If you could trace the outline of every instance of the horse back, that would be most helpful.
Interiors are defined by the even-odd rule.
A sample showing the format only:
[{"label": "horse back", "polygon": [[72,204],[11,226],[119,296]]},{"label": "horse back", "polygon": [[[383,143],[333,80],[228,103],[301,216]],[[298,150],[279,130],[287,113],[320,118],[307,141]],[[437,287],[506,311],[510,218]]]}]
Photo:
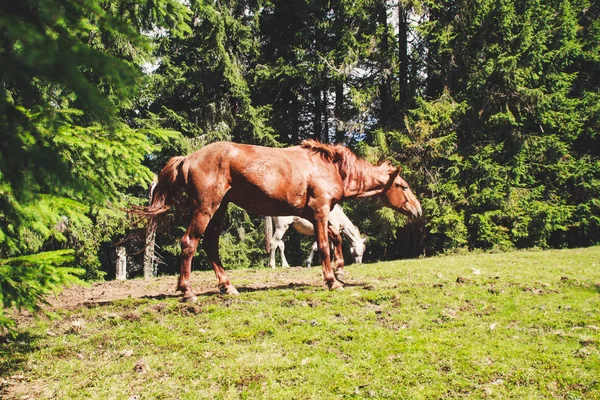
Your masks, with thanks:
[{"label": "horse back", "polygon": [[258,213],[270,215],[306,215],[304,212],[315,196],[328,200],[341,195],[342,188],[337,169],[332,165],[323,161],[321,157],[310,152],[298,146],[287,148],[273,148],[245,145],[239,145],[235,152],[231,153],[230,170],[232,181],[230,195],[238,205],[254,208]]},{"label": "horse back", "polygon": [[189,181],[199,197],[214,196],[227,196],[227,200],[235,203],[251,212],[261,215],[306,215],[311,200],[316,197],[325,201],[338,200],[342,193],[341,180],[335,166],[326,162],[318,155],[298,146],[286,148],[274,148],[225,142],[218,142],[208,145],[189,156],[183,169],[189,177]]}]

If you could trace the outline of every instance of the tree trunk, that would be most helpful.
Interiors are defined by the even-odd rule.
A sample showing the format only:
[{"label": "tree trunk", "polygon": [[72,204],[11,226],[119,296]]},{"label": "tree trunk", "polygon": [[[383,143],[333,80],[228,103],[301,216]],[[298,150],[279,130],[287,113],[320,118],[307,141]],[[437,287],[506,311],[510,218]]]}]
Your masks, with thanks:
[{"label": "tree trunk", "polygon": [[315,139],[321,140],[322,130],[323,132],[322,121],[322,109],[321,90],[320,85],[316,85],[313,91],[314,103],[314,115],[313,119],[314,135]]},{"label": "tree trunk", "polygon": [[291,107],[290,105],[291,130],[292,144],[298,144],[300,139],[300,135],[299,128],[300,124],[299,119],[300,118],[299,111],[298,99],[296,94],[290,89]]},{"label": "tree trunk", "polygon": [[392,78],[391,69],[391,61],[392,57],[390,53],[390,48],[388,40],[389,36],[389,29],[387,21],[387,11],[386,0],[380,0],[377,4],[377,16],[378,24],[384,27],[379,45],[380,49],[380,68],[381,72],[380,95],[380,101],[381,103],[379,119],[381,127],[388,127],[391,115],[392,99],[391,82]]},{"label": "tree trunk", "polygon": [[336,143],[343,144],[345,137],[345,132],[342,128],[342,124],[344,120],[344,105],[343,82],[337,81],[335,88],[335,104],[334,113],[335,129]]},{"label": "tree trunk", "polygon": [[328,91],[325,87],[322,91],[323,98],[322,101],[322,107],[323,111],[322,112],[324,116],[324,124],[321,141],[324,143],[329,143],[329,134],[330,124],[329,126],[330,118],[330,113],[328,95]]},{"label": "tree trunk", "polygon": [[[333,83],[334,85],[335,99],[333,121],[335,125],[335,142],[340,144],[344,143],[345,137],[344,123],[346,120],[346,114],[344,108],[344,83],[346,78],[344,73],[338,73]],[[336,16],[334,24],[334,30],[336,38],[336,49],[334,57],[335,66],[342,69],[344,61],[344,56],[349,50],[343,43],[344,31],[349,28],[346,24],[346,18],[345,5],[341,1],[336,10]]]},{"label": "tree trunk", "polygon": [[[426,82],[426,95],[430,98],[437,98],[443,91],[442,72],[434,56],[438,53],[438,45],[434,43],[432,34],[430,33],[426,39],[426,53],[427,51],[426,60],[427,75]],[[429,7],[429,22],[432,23],[440,19],[439,12],[433,7]]]},{"label": "tree trunk", "polygon": [[[157,276],[157,272],[155,258],[155,248],[156,222],[152,220],[148,222],[146,228],[146,232],[144,256],[143,268],[144,274],[144,278],[147,279]],[[149,189],[149,201],[151,205],[153,196],[153,191],[156,185],[157,181],[156,175]]]},{"label": "tree trunk", "polygon": [[400,97],[400,101],[401,119],[403,119],[410,103],[410,94],[408,64],[409,60],[408,49],[408,10],[404,7],[403,2],[399,1],[398,6],[398,24],[399,30],[398,34],[399,56],[399,75]]},{"label": "tree trunk", "polygon": [[127,280],[127,257],[126,250],[124,246],[117,246],[116,249],[117,260],[116,263],[116,280]]},{"label": "tree trunk", "polygon": [[156,266],[155,259],[155,231],[150,232],[150,229],[147,229],[146,239],[145,243],[144,260],[143,268],[144,274],[144,278],[147,279],[157,276]]}]

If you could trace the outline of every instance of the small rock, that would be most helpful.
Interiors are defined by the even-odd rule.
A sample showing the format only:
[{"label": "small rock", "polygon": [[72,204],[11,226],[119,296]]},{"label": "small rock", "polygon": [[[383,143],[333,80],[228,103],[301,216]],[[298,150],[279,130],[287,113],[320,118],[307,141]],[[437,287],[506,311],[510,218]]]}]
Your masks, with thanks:
[{"label": "small rock", "polygon": [[133,355],[133,350],[131,349],[128,349],[124,350],[119,354],[123,357],[129,357]]},{"label": "small rock", "polygon": [[77,333],[81,332],[85,324],[85,321],[80,319],[79,319],[72,321],[70,326],[67,332],[70,333]]},{"label": "small rock", "polygon": [[150,369],[150,368],[146,361],[142,359],[143,360],[138,361],[138,362],[134,367],[134,371],[140,373],[145,373],[149,371]]}]

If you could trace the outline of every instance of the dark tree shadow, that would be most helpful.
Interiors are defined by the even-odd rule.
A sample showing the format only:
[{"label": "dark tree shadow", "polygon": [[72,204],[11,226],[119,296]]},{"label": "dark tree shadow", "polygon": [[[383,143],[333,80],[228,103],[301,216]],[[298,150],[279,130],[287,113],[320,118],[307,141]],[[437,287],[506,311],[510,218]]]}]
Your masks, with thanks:
[{"label": "dark tree shadow", "polygon": [[29,354],[41,349],[37,343],[41,336],[35,335],[26,332],[17,334],[16,338],[9,334],[1,335],[0,338],[0,398],[2,398],[6,387],[10,386],[11,382],[11,377],[18,374],[23,371],[26,362]]}]

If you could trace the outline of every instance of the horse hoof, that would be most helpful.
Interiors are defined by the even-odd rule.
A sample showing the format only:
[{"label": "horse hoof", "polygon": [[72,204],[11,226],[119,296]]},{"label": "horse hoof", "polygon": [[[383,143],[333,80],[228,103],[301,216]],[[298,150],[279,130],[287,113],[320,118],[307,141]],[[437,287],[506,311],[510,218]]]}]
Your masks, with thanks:
[{"label": "horse hoof", "polygon": [[236,288],[232,285],[231,284],[227,286],[220,286],[219,289],[221,294],[232,295],[236,296],[240,294],[239,293]]},{"label": "horse hoof", "polygon": [[184,296],[180,301],[183,303],[197,303],[198,299],[196,295],[192,294],[188,295],[184,295]]},{"label": "horse hoof", "polygon": [[330,284],[328,281],[327,285],[329,288],[329,290],[344,290],[344,287],[342,283],[338,281],[335,281]]},{"label": "horse hoof", "polygon": [[342,278],[347,276],[346,271],[345,269],[340,268],[336,270],[335,269],[334,273],[336,277],[336,278],[341,277],[343,277]]}]

